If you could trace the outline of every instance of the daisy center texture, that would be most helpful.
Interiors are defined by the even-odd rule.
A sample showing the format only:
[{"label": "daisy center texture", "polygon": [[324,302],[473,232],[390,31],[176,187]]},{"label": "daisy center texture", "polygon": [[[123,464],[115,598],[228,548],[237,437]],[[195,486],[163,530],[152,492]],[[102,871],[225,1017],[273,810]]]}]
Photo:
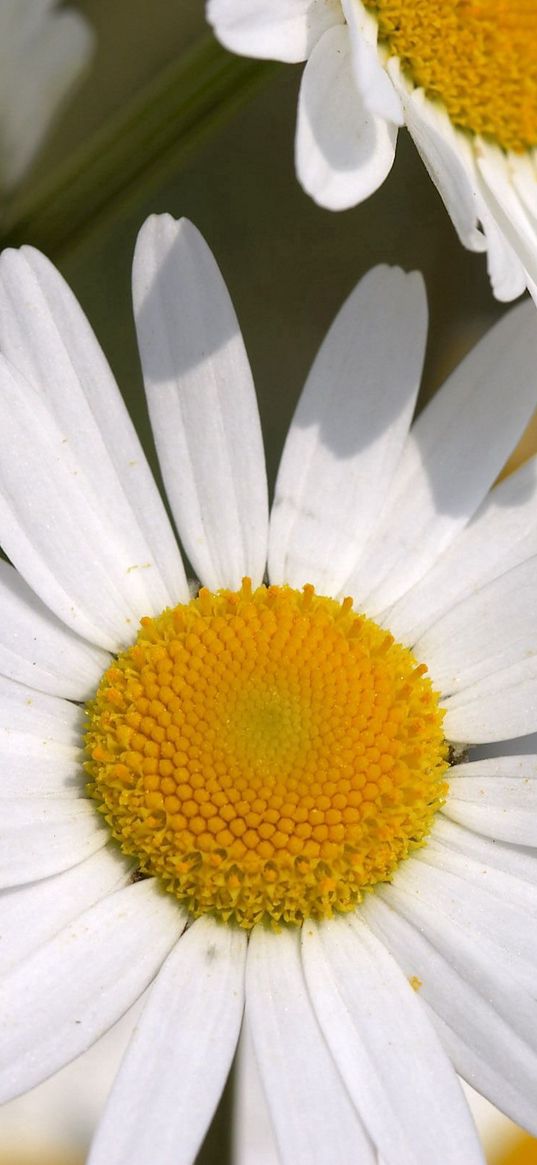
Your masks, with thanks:
[{"label": "daisy center texture", "polygon": [[135,858],[142,874],[155,875],[195,916],[208,913],[248,928],[263,920],[298,924],[308,917],[320,919],[354,908],[367,888],[388,879],[399,862],[424,839],[446,793],[447,750],[437,698],[423,666],[384,629],[353,611],[351,598],[340,602],[316,595],[313,587],[261,586],[253,591],[247,578],[238,592],[201,590],[197,598],[143,621],[135,645],[122,653],[104,675],[94,700],[88,704],[86,743],[91,794],[124,852]]},{"label": "daisy center texture", "polygon": [[453,123],[460,128],[485,136],[504,148],[520,152],[537,145],[537,6],[534,0],[439,0],[364,0],[365,6],[377,18],[380,42],[390,54],[399,58],[406,73],[417,87],[423,87],[429,97],[443,102]]}]

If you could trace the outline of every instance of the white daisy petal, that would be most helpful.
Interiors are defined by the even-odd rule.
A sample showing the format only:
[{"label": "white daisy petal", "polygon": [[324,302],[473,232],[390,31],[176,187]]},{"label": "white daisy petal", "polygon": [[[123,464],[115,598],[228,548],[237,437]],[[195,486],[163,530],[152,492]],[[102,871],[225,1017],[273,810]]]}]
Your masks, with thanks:
[{"label": "white daisy petal", "polygon": [[509,169],[510,163],[503,150],[481,141],[477,145],[477,165],[482,181],[482,191],[495,219],[520,260],[531,280],[537,281],[537,225],[528,212],[516,189]]},{"label": "white daisy petal", "polygon": [[4,802],[2,808],[0,859],[0,888],[10,887],[51,876],[77,864],[105,845],[109,839],[109,833],[92,803],[85,800],[65,797],[60,799],[29,797],[23,800]]},{"label": "white daisy petal", "polygon": [[140,232],[133,265],[133,290],[137,329],[150,415],[166,489],[185,549],[202,582],[212,589],[239,587],[243,576],[250,576],[256,585],[262,580],[266,558],[268,519],[267,489],[261,432],[251,373],[236,316],[215,260],[200,234],[186,219],[177,224],[170,216],[152,216]]},{"label": "white daisy petal", "polygon": [[520,845],[537,847],[537,755],[507,756],[475,761],[453,767],[449,773],[450,792],[442,811],[449,818],[485,836]]},{"label": "white daisy petal", "polygon": [[[532,303],[517,306],[500,320],[461,362],[416,421],[410,433],[383,512],[363,556],[347,583],[348,592],[360,597],[361,604],[371,617],[393,603],[426,573],[475,512],[521,434],[535,405],[535,368],[537,364],[537,319]],[[464,414],[464,427],[459,423]]]},{"label": "white daisy petal", "polygon": [[207,7],[207,17],[220,41],[230,50],[248,56],[292,62],[304,60],[324,31],[332,25],[343,23],[344,18],[339,5],[327,0],[209,0]]},{"label": "white daisy petal", "polygon": [[365,199],[381,185],[391,168],[395,156],[396,130],[394,124],[369,113],[355,84],[350,39],[347,27],[335,27],[326,31],[314,48],[305,66],[300,89],[295,147],[295,158],[297,175],[306,192],[320,205],[332,210],[342,210]]},{"label": "white daisy petal", "polygon": [[[529,656],[537,652],[537,628],[535,616],[535,597],[537,590],[537,554],[468,595],[431,626],[415,644],[417,658],[427,660],[435,686],[446,696],[462,691],[481,680],[523,662]],[[537,718],[533,728],[537,730]]]},{"label": "white daisy petal", "polygon": [[[537,1072],[537,1054],[524,1038],[514,1033],[510,1020],[505,1018],[505,985],[497,984],[493,996],[488,992],[488,956],[483,959],[484,980],[479,973],[467,975],[454,958],[456,949],[445,956],[419,924],[414,924],[401,915],[395,903],[388,903],[376,893],[366,897],[361,907],[365,921],[394,957],[404,973],[416,986],[421,1000],[431,1008],[430,1015],[457,1071],[518,1123],[537,1132],[535,1109],[535,1080]],[[516,1010],[516,994],[511,1007]]]},{"label": "white daisy petal", "polygon": [[0,1095],[3,1102],[34,1086],[84,1051],[117,1020],[142,993],[151,981],[184,927],[185,914],[171,897],[158,892],[152,880],[145,880],[120,890],[94,905],[40,948],[0,982],[0,1023],[3,1034],[0,1067]]},{"label": "white daisy petal", "polygon": [[242,1025],[234,1073],[231,1157],[234,1165],[281,1165],[281,1160],[278,1152],[271,1121],[255,1055],[249,1024],[245,1015]]},{"label": "white daisy petal", "polygon": [[88,1165],[122,1165],[127,1160],[133,1165],[145,1165],[153,1159],[161,1165],[192,1165],[222,1091],[237,1044],[244,1001],[244,970],[247,941],[245,933],[204,918],[195,922],[178,943],[159,972],[122,1063],[88,1160]]},{"label": "white daisy petal", "polygon": [[248,953],[246,985],[246,1014],[278,1144],[282,1165],[326,1165],[327,1161],[344,1162],[358,1160],[365,1165],[374,1165],[376,1155],[348,1097],[312,1010],[300,961],[299,932],[287,928],[276,934],[257,926],[251,935]]},{"label": "white daisy petal", "polygon": [[487,269],[493,293],[498,300],[508,302],[523,294],[528,284],[528,275],[513,248],[498,225],[485,200],[481,196],[478,203],[480,221],[486,238],[487,248]]},{"label": "white daisy petal", "polygon": [[116,531],[116,558],[124,561],[128,573],[122,584],[126,596],[141,594],[145,604],[144,613],[154,612],[189,595],[176,541],[138,437],[101,348],[73,293],[51,263],[32,247],[23,247],[20,251],[5,250],[0,258],[0,350],[26,381],[38,391],[50,409],[76,461],[78,474],[84,474],[99,487],[99,505]]},{"label": "white daisy petal", "polygon": [[61,698],[38,692],[0,675],[0,730],[6,743],[12,734],[20,733],[52,749],[59,748],[63,749],[79,747],[83,730],[84,716],[81,708]]},{"label": "white daisy petal", "polygon": [[427,99],[422,89],[415,88],[405,79],[400,63],[395,57],[387,63],[388,73],[403,106],[405,122],[432,180],[437,187],[460,239],[464,246],[474,251],[486,250],[486,239],[477,224],[479,206],[475,182],[472,181],[473,165],[470,155],[470,147],[462,134],[455,130],[443,108]]},{"label": "white daisy petal", "polygon": [[302,929],[302,949],[307,983],[314,1008],[340,1072],[378,1150],[387,1165],[428,1165],[435,1158],[447,1162],[482,1162],[477,1135],[454,1072],[410,986],[393,960],[357,914],[316,925],[308,923]]},{"label": "white daisy petal", "polygon": [[421,278],[394,268],[377,267],[362,279],[340,310],[319,351],[309,375],[289,431],[279,471],[271,519],[269,553],[269,574],[272,581],[300,587],[306,581],[313,583],[321,594],[336,594],[343,585],[376,520],[401,453],[413,412],[423,364],[426,339],[427,307]]},{"label": "white daisy petal", "polygon": [[83,721],[82,710],[64,701],[38,693],[0,677],[0,801],[10,798],[80,796],[85,782],[80,744]]},{"label": "white daisy petal", "polygon": [[378,26],[373,16],[353,0],[342,0],[342,6],[350,36],[354,70],[354,80],[366,107],[372,114],[385,118],[398,126],[404,125],[404,119],[401,101],[377,51]]},{"label": "white daisy petal", "polygon": [[108,845],[71,868],[55,876],[22,886],[4,890],[0,895],[0,975],[4,975],[13,967],[96,902],[126,884],[131,875],[132,867],[113,846]]},{"label": "white daisy petal", "polygon": [[528,559],[537,552],[537,458],[533,457],[497,485],[490,493],[472,520],[418,583],[409,590],[383,617],[393,635],[412,646],[426,629],[469,594]]},{"label": "white daisy petal", "polygon": [[446,712],[443,725],[446,736],[451,742],[465,744],[478,744],[493,741],[504,741],[511,737],[526,735],[534,731],[537,720],[537,657],[529,655],[521,661],[504,668],[498,673],[489,675],[443,701]]},{"label": "white daisy petal", "polygon": [[37,690],[74,700],[84,700],[91,695],[112,658],[107,653],[72,634],[41,602],[15,570],[7,563],[0,561],[0,606],[3,616],[0,626],[0,673]]}]

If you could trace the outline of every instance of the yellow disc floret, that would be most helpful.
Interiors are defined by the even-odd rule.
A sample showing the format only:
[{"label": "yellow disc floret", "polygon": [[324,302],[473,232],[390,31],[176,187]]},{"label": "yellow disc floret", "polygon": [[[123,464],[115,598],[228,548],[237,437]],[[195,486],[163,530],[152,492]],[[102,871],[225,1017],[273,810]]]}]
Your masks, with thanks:
[{"label": "yellow disc floret", "polygon": [[201,590],[198,597],[155,618],[144,618],[135,644],[119,656],[104,675],[94,700],[89,704],[86,740],[90,789],[122,850],[135,858],[142,873],[154,875],[196,915],[208,912],[247,928],[262,920],[295,923],[353,909],[366,889],[389,878],[399,861],[422,842],[445,795],[446,748],[437,698],[421,664],[385,630],[353,611],[352,603],[316,596],[313,588],[260,587],[253,592],[247,579],[239,592]]},{"label": "yellow disc floret", "polygon": [[365,7],[377,18],[380,42],[390,55],[400,58],[404,71],[416,87],[423,87],[428,96],[443,103],[453,123],[459,128],[483,135],[504,148],[522,152],[537,145],[537,0],[364,0]]}]

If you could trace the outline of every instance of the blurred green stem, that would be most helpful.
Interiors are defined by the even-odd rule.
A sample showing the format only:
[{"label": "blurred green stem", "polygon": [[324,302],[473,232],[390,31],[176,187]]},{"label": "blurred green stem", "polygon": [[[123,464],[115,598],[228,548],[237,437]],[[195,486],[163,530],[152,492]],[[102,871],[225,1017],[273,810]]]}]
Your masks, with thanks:
[{"label": "blurred green stem", "polygon": [[23,199],[14,199],[1,223],[0,246],[30,242],[55,258],[89,231],[119,211],[124,211],[157,188],[169,174],[179,169],[204,136],[228,118],[279,67],[271,63],[255,62],[228,54],[209,34],[185,54],[165,69],[51,175]]}]

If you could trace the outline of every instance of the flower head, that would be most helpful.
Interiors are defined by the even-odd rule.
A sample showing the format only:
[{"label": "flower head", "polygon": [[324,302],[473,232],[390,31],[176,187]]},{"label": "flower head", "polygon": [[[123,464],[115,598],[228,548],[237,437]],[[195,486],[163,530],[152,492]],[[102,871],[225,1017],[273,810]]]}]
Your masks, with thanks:
[{"label": "flower head", "polygon": [[381,185],[393,164],[398,125],[407,127],[445,203],[462,243],[473,251],[487,251],[489,272],[495,296],[508,301],[526,288],[537,295],[536,169],[537,125],[537,18],[532,0],[458,0],[440,3],[431,0],[312,0],[209,0],[208,16],[222,42],[235,52],[287,61],[307,60],[300,91],[296,140],[296,171],[306,191],[320,204],[336,211],[363,201]]},{"label": "flower head", "polygon": [[466,745],[526,734],[536,728],[537,481],[534,461],[494,488],[492,484],[534,407],[537,326],[530,303],[508,314],[471,353],[410,429],[425,345],[426,307],[420,276],[380,267],[363,279],[340,311],[313,364],[285,445],[270,519],[259,421],[246,353],[225,287],[209,250],[190,223],[150,218],[138,239],[133,280],[136,321],[150,413],[167,496],[183,545],[201,585],[188,583],[175,537],[101,350],[74,299],[50,263],[29,247],[0,257],[0,537],[12,565],[0,564],[0,736],[3,812],[0,1014],[4,1033],[0,1085],[4,1099],[33,1086],[90,1045],[155,981],[119,1073],[90,1156],[93,1165],[193,1162],[234,1055],[245,1011],[284,1164],[383,1159],[387,1165],[480,1162],[479,1147],[452,1065],[520,1122],[535,1127],[533,1086],[537,1040],[533,999],[536,759],[512,755],[472,762],[463,756]]}]

